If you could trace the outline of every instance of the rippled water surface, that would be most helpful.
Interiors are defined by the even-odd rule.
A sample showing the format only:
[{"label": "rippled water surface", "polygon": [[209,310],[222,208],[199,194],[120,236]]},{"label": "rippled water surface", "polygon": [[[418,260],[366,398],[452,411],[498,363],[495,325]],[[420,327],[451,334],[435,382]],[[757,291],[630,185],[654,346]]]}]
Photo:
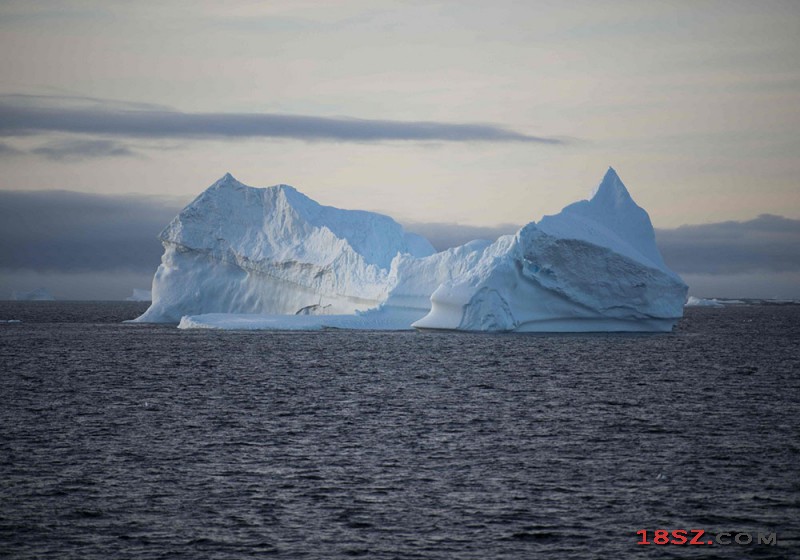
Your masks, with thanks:
[{"label": "rippled water surface", "polygon": [[[119,324],[142,311],[147,304],[1,302],[0,320],[19,319],[22,323],[0,323],[0,556],[19,558],[397,558],[470,559],[682,557],[725,558],[800,558],[800,306],[755,306],[689,310],[675,333],[664,335],[486,335],[403,332],[351,332],[277,333],[182,331],[169,327]],[[778,546],[641,546],[636,530],[660,528],[777,533]]]}]

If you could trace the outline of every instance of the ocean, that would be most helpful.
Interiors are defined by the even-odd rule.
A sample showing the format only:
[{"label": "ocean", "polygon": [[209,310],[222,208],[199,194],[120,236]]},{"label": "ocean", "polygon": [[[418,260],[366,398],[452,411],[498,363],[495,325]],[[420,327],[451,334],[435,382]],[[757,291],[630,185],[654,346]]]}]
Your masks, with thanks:
[{"label": "ocean", "polygon": [[[182,331],[173,327],[120,323],[141,313],[148,304],[121,302],[0,302],[0,320],[21,320],[0,325],[0,557],[77,559],[214,558],[400,559],[773,558],[800,558],[800,305],[760,305],[689,309],[673,334],[503,335],[430,332],[250,332]],[[703,544],[679,544],[683,532]]]}]

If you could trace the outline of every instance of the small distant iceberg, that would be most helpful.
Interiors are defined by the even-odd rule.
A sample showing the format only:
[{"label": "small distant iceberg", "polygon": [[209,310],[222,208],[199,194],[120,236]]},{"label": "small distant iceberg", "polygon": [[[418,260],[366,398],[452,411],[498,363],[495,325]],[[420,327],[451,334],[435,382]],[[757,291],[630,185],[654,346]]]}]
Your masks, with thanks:
[{"label": "small distant iceberg", "polygon": [[44,288],[38,288],[31,291],[16,291],[12,292],[12,300],[17,301],[53,301],[56,299]]},{"label": "small distant iceberg", "polygon": [[685,307],[710,307],[719,308],[724,307],[724,304],[720,301],[716,299],[709,299],[701,298],[693,296],[689,296],[686,303],[685,302]]},{"label": "small distant iceberg", "polygon": [[140,289],[135,289],[134,287],[132,295],[126,298],[126,301],[139,302],[152,302],[152,294],[150,290]]}]

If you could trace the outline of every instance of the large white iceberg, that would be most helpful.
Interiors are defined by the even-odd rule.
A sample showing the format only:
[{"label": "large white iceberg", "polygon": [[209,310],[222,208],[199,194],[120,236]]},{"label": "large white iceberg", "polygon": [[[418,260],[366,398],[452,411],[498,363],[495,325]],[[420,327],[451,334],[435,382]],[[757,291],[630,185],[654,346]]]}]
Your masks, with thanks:
[{"label": "large white iceberg", "polygon": [[153,282],[153,305],[136,321],[180,323],[181,328],[308,329],[333,328],[403,329],[412,327],[476,331],[669,331],[681,316],[688,287],[665,265],[657,248],[648,213],[636,205],[615,172],[610,168],[591,199],[567,206],[560,214],[546,217],[492,243],[478,240],[437,254],[426,239],[406,231],[390,217],[370,212],[342,210],[318,204],[287,185],[259,189],[245,186],[227,174],[183,210],[160,235],[166,251]]},{"label": "large white iceberg", "polygon": [[432,307],[430,314],[415,323],[414,327],[484,331],[569,331],[669,331],[680,317],[688,288],[675,273],[667,268],[656,246],[654,231],[647,213],[635,203],[614,170],[610,168],[590,199],[571,204],[557,214],[527,225],[514,235],[502,237],[485,250],[479,263],[457,278],[438,287],[431,297]]},{"label": "large white iceberg", "polygon": [[392,273],[394,260],[400,253],[422,258],[435,252],[429,242],[420,236],[407,232],[394,220],[381,214],[322,206],[288,185],[260,188],[247,187],[227,174],[180,212],[160,235],[165,251],[152,285],[152,305],[137,321],[178,323],[183,316],[208,313],[289,314],[348,314],[376,307],[386,300],[393,285]]}]

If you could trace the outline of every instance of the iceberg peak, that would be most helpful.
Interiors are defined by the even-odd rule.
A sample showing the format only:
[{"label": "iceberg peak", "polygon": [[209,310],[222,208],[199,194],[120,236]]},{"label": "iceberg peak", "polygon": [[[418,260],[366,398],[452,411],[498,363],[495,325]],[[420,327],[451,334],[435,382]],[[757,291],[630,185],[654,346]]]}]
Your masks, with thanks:
[{"label": "iceberg peak", "polygon": [[608,248],[635,260],[641,260],[669,275],[675,275],[666,266],[656,245],[653,227],[647,212],[634,201],[622,181],[613,168],[609,168],[601,182],[590,199],[576,202],[567,206],[558,214],[543,217],[536,227],[551,235],[566,239],[577,239]]},{"label": "iceberg peak", "polygon": [[245,186],[245,185],[236,179],[230,172],[224,174],[221,178],[214,182],[207,190],[208,191],[216,190],[221,189],[239,189]]},{"label": "iceberg peak", "polygon": [[239,183],[239,181],[235,179],[235,178],[230,172],[226,172],[216,183],[217,184],[224,184]]},{"label": "iceberg peak", "polygon": [[601,182],[593,191],[589,200],[593,203],[608,206],[618,206],[629,201],[633,201],[626,187],[613,167],[609,167]]},{"label": "iceberg peak", "polygon": [[267,191],[272,191],[277,196],[283,199],[288,205],[295,207],[306,207],[310,206],[315,208],[321,206],[317,202],[311,199],[292,186],[287,184],[279,184],[271,187],[267,187]]}]

